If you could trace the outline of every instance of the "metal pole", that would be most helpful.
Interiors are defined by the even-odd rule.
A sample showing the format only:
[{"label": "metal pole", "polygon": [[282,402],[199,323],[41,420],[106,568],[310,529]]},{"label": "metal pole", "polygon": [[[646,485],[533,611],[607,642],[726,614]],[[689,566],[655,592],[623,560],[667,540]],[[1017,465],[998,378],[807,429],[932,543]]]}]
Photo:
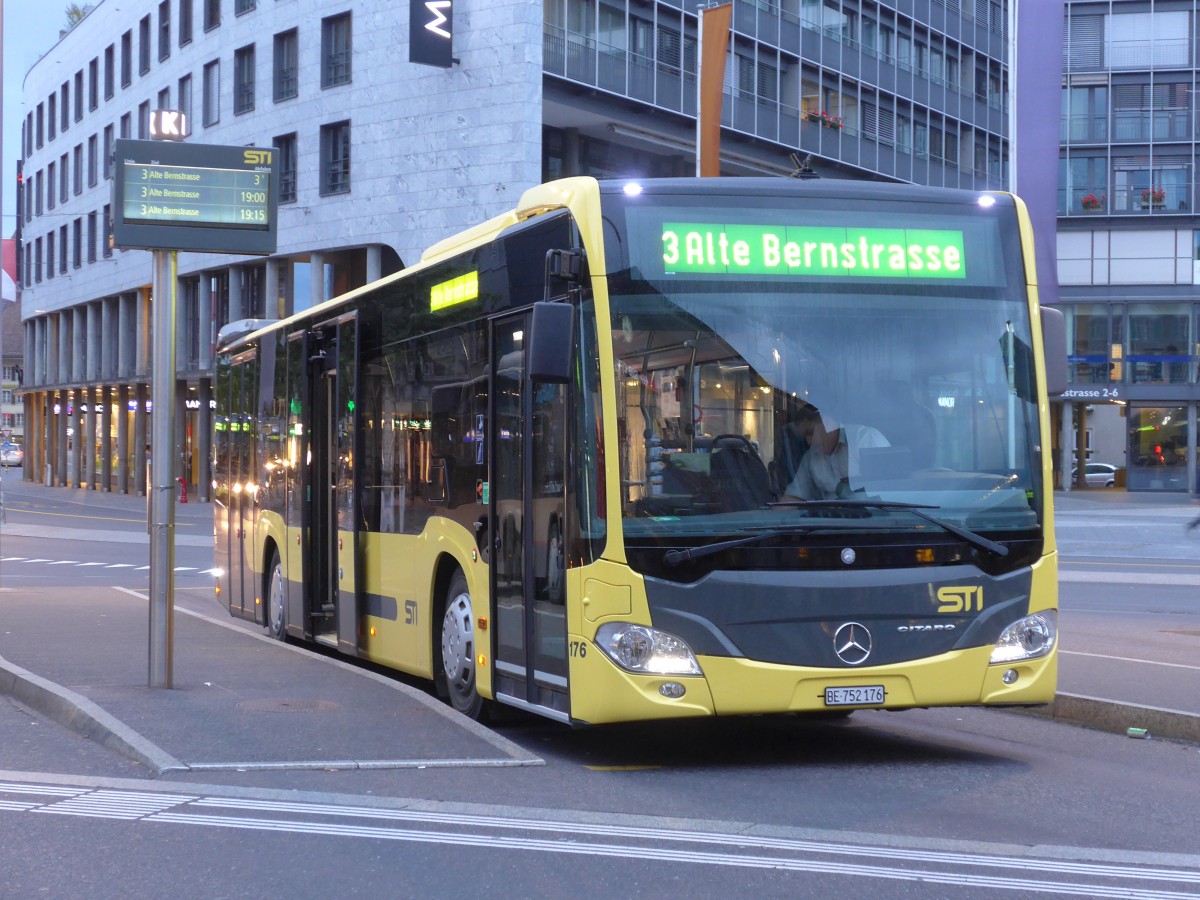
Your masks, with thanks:
[{"label": "metal pole", "polygon": [[149,628],[149,687],[173,688],[173,593],[175,510],[174,505],[173,452],[174,445],[175,311],[176,251],[154,250],[153,255],[153,334],[151,472],[152,481]]}]

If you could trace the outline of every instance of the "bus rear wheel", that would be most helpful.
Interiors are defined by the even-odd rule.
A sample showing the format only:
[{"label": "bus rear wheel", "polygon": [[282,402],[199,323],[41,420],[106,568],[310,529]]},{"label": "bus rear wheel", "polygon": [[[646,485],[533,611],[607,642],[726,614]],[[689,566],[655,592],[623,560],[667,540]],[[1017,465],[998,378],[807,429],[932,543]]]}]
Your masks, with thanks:
[{"label": "bus rear wheel", "polygon": [[452,579],[447,594],[441,629],[441,662],[445,688],[451,705],[459,712],[473,719],[481,718],[484,702],[476,690],[475,647],[472,604],[465,576],[458,571]]},{"label": "bus rear wheel", "polygon": [[278,551],[273,551],[270,568],[267,595],[267,626],[270,637],[282,641],[286,639],[285,589],[281,563]]}]

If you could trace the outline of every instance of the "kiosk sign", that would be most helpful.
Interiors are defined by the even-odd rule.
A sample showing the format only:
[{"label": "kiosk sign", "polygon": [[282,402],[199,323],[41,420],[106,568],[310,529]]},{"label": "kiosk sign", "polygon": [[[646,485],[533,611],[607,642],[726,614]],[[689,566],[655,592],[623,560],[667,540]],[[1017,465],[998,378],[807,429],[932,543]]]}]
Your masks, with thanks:
[{"label": "kiosk sign", "polygon": [[277,185],[274,150],[236,146],[186,144],[122,139],[116,142],[112,234],[116,247],[266,255],[276,251]]}]

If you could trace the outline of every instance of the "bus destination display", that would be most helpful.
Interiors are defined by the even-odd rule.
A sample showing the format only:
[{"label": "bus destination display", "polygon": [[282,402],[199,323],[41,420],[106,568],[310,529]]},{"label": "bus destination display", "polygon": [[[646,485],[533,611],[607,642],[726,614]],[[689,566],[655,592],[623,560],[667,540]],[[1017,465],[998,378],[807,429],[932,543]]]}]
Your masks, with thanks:
[{"label": "bus destination display", "polygon": [[113,243],[115,247],[248,254],[275,253],[278,188],[275,168],[277,152],[271,148],[128,140],[117,140],[114,150]]},{"label": "bus destination display", "polygon": [[148,165],[135,162],[125,162],[124,219],[129,221],[176,222],[195,224],[215,224],[242,228],[265,229],[269,221],[270,173],[249,170]]}]

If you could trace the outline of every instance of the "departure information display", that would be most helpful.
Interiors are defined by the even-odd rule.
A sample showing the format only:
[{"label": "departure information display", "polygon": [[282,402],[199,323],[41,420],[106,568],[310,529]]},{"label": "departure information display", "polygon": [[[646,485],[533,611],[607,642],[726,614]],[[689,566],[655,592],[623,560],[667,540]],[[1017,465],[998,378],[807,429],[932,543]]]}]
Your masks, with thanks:
[{"label": "departure information display", "polygon": [[261,229],[269,222],[270,173],[242,169],[160,166],[125,162],[124,217],[126,221],[177,222],[195,224],[214,224]]},{"label": "departure information display", "polygon": [[160,141],[123,140],[116,141],[112,233],[114,246],[125,248],[166,249],[243,254],[270,254],[276,251],[276,217],[278,190],[275,167],[277,152],[274,148],[194,144]]}]

